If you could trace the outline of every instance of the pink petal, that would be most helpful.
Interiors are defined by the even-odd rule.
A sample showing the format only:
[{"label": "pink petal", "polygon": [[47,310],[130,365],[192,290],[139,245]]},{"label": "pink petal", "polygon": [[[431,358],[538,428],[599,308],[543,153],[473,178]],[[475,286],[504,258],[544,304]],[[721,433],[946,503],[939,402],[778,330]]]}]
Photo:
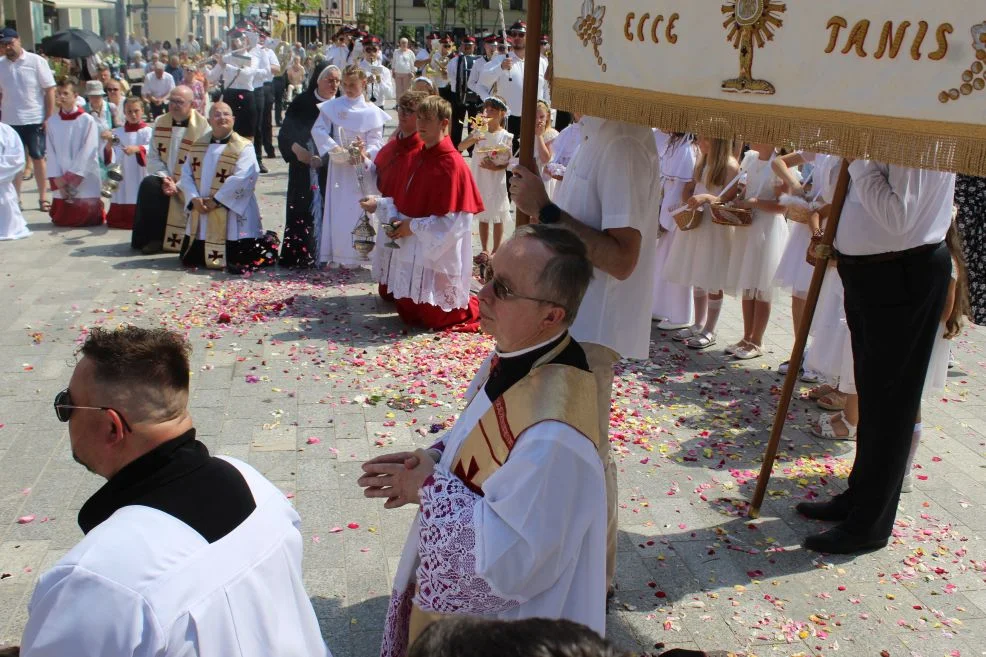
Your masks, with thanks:
[{"label": "pink petal", "polygon": [[307,444],[311,445],[318,444],[321,442],[320,438],[316,437],[309,437],[306,442]]},{"label": "pink petal", "polygon": [[26,524],[30,523],[34,521],[36,517],[35,515],[27,515],[18,518],[16,522],[19,524]]},{"label": "pink petal", "polygon": [[361,528],[359,524],[355,522],[351,522],[346,526],[350,529],[354,529],[353,530]]}]

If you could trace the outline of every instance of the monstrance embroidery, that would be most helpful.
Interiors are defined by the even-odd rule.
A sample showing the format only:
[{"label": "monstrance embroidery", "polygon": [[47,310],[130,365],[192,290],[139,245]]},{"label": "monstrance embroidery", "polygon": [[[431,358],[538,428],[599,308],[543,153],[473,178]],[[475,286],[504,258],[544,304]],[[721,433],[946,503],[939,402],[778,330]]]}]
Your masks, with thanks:
[{"label": "monstrance embroidery", "polygon": [[740,53],[740,77],[727,80],[722,83],[722,90],[727,92],[754,93],[771,95],[775,93],[775,88],[769,81],[754,79],[752,70],[755,49],[764,47],[765,43],[773,40],[775,29],[782,27],[783,21],[776,15],[786,11],[786,5],[766,0],[729,0],[721,9],[723,14],[728,16],[722,25],[729,30],[727,38]]},{"label": "monstrance embroidery", "polygon": [[974,25],[971,29],[973,50],[975,54],[975,59],[969,67],[962,74],[962,83],[959,87],[941,91],[937,97],[942,104],[957,100],[964,96],[968,96],[974,91],[982,91],[986,86],[986,22]]}]

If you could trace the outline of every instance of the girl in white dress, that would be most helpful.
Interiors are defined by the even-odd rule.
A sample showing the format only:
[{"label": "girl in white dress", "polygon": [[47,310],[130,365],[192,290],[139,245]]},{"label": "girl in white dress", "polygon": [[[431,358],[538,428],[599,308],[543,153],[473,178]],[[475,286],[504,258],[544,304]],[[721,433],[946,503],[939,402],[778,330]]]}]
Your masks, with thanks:
[{"label": "girl in white dress", "polygon": [[744,157],[741,166],[746,178],[745,197],[734,202],[736,206],[753,210],[753,221],[750,226],[736,227],[728,270],[728,278],[735,290],[742,291],[742,309],[745,334],[740,341],[726,348],[726,353],[732,353],[738,360],[746,360],[762,356],[762,341],[769,320],[773,298],[774,278],[786,244],[788,233],[783,207],[777,201],[776,188],[779,182],[771,167],[776,154],[774,147],[767,144],[751,144],[751,148]]},{"label": "girl in white dress", "polygon": [[739,163],[733,155],[731,141],[722,139],[699,137],[698,144],[700,155],[692,181],[685,185],[681,197],[690,210],[704,208],[702,220],[695,229],[678,232],[672,252],[665,264],[663,276],[672,282],[693,287],[695,315],[694,324],[677,332],[673,337],[693,349],[707,349],[716,343],[716,329],[722,304],[723,290],[729,286],[728,267],[734,228],[713,223],[709,204],[727,200],[735,195],[735,187],[720,199],[719,194],[739,173]]},{"label": "girl in white dress", "polygon": [[678,330],[691,325],[693,296],[691,287],[673,283],[666,278],[663,271],[665,263],[670,256],[678,229],[670,211],[681,205],[683,188],[693,180],[698,151],[692,136],[683,133],[667,134],[655,129],[655,136],[660,157],[663,198],[660,217],[660,234],[656,244],[657,260],[652,310],[652,317],[660,322],[657,327],[662,330]]},{"label": "girl in white dress", "polygon": [[545,185],[549,198],[553,198],[557,184],[557,180],[553,178],[546,168],[552,159],[554,150],[553,143],[558,136],[559,132],[550,126],[551,114],[551,108],[545,100],[539,100],[537,106],[535,132],[535,163]]},{"label": "girl in white dress", "polygon": [[489,225],[493,224],[493,254],[499,248],[503,235],[503,227],[510,219],[510,204],[506,184],[506,173],[511,155],[513,135],[503,128],[503,122],[508,109],[502,98],[494,96],[484,100],[484,112],[487,122],[485,131],[477,130],[459,144],[460,153],[476,145],[471,160],[471,169],[482,199],[485,210],[474,217],[478,220],[481,247],[484,254],[488,252],[489,234]]},{"label": "girl in white dress", "polygon": [[[970,303],[968,293],[967,272],[961,242],[954,218],[946,237],[946,242],[952,257],[952,273],[944,310],[930,359],[923,392],[923,401],[942,397],[946,384],[951,341],[961,333],[963,326],[963,319],[970,313]],[[902,485],[902,492],[911,492],[913,485],[913,462],[920,440],[922,428],[922,421],[920,411],[915,426]]]}]

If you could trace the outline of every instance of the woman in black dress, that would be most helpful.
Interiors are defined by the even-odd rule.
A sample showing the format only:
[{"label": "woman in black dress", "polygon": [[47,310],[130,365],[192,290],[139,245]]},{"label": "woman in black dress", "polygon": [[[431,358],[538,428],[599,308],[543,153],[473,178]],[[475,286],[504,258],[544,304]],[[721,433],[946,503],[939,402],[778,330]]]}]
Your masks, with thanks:
[{"label": "woman in black dress", "polygon": [[284,160],[289,163],[285,229],[280,258],[281,266],[292,268],[309,268],[314,266],[317,256],[316,221],[321,219],[321,201],[325,187],[327,167],[315,154],[315,149],[311,137],[311,130],[319,114],[318,105],[336,96],[342,72],[338,68],[320,63],[313,70],[306,91],[295,98],[287,109],[278,137],[278,146]]}]

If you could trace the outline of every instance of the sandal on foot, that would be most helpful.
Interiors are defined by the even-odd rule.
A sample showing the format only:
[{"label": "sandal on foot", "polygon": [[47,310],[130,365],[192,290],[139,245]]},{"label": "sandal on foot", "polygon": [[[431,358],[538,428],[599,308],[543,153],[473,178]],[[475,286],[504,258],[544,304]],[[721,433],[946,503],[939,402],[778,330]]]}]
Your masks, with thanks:
[{"label": "sandal on foot", "polygon": [[709,348],[716,344],[716,334],[710,332],[706,333],[700,333],[684,342],[688,348],[696,350],[704,350]]},{"label": "sandal on foot", "polygon": [[22,180],[24,181],[28,181],[32,179],[33,179],[34,175],[33,169],[32,171],[26,172],[22,175]]},{"label": "sandal on foot", "polygon": [[812,388],[807,394],[807,398],[816,401],[823,397],[832,393],[836,393],[839,391],[836,387],[829,384],[825,384]]},{"label": "sandal on foot", "polygon": [[725,353],[731,355],[735,354],[738,351],[747,347],[748,344],[745,338],[733,344],[727,345],[724,350]]},{"label": "sandal on foot", "polygon": [[51,208],[51,203],[47,200],[39,200],[39,209],[43,212],[50,212]]},{"label": "sandal on foot", "polygon": [[[820,438],[832,440],[855,440],[857,433],[857,426],[848,422],[843,413],[839,412],[831,415],[827,414],[822,414],[819,418],[818,423],[811,426],[812,434]],[[847,435],[840,435],[834,425],[835,421],[840,421],[846,427]]]},{"label": "sandal on foot", "polygon": [[702,327],[692,325],[679,330],[672,335],[672,340],[680,342],[684,342],[699,335]]},{"label": "sandal on foot", "polygon": [[819,407],[825,410],[834,411],[841,411],[845,409],[847,395],[838,391],[835,391],[819,398],[816,402]]},{"label": "sandal on foot", "polygon": [[734,358],[738,360],[750,360],[764,356],[761,348],[753,344],[749,344],[743,347],[742,347],[734,352]]}]

